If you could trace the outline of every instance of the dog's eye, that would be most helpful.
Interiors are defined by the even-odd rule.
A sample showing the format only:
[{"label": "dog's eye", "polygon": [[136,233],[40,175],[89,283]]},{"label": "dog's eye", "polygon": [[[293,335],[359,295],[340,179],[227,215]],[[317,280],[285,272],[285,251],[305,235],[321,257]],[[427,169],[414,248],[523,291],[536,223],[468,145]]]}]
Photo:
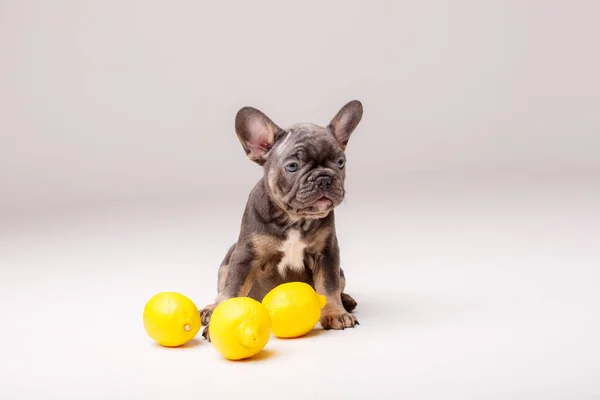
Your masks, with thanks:
[{"label": "dog's eye", "polygon": [[299,168],[299,167],[298,163],[294,162],[293,162],[286,164],[285,169],[289,172],[296,172]]},{"label": "dog's eye", "polygon": [[341,160],[340,158],[337,164],[340,169],[343,169],[345,165],[345,161],[342,157]]}]

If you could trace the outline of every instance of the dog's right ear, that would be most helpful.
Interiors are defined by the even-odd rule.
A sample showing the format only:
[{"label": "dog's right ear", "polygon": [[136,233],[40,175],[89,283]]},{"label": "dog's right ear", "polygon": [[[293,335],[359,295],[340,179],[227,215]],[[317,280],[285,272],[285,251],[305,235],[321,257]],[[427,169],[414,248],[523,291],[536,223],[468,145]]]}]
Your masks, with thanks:
[{"label": "dog's right ear", "polygon": [[262,112],[252,107],[244,107],[238,111],[235,120],[235,127],[236,133],[248,158],[262,166],[266,160],[266,155],[273,145],[276,133],[281,129],[274,123]]}]

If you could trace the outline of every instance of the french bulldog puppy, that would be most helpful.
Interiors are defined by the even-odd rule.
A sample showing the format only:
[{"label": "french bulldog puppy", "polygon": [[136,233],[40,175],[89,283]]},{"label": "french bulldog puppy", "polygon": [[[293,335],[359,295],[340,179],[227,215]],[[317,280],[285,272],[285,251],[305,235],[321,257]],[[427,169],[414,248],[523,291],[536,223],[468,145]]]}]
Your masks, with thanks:
[{"label": "french bulldog puppy", "polygon": [[209,326],[211,314],[218,304],[229,298],[247,296],[259,301],[272,289],[283,282],[298,281],[308,283],[320,294],[326,296],[327,304],[322,310],[320,324],[325,329],[346,329],[359,324],[352,312],[358,303],[345,292],[346,279],[340,265],[340,253],[335,229],[334,208],[343,201],[345,194],[346,157],[345,150],[350,137],[362,118],[363,110],[362,104],[355,100],[342,107],[326,127],[308,123],[297,124],[283,130],[259,110],[249,107],[240,108],[235,119],[236,133],[248,158],[263,167],[264,175],[250,193],[243,216],[238,240],[228,251],[218,271],[218,294],[214,303],[205,307],[200,313],[204,329],[203,336],[210,341]]}]

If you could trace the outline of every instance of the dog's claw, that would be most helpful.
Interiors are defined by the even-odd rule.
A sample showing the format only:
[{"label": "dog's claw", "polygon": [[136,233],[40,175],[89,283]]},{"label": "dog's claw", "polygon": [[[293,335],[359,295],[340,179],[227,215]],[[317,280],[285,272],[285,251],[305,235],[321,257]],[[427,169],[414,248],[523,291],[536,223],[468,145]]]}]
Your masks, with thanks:
[{"label": "dog's claw", "polygon": [[321,318],[321,326],[326,330],[332,329],[339,330],[345,330],[346,328],[355,327],[355,325],[358,325],[358,322],[354,316],[350,314],[346,313],[334,315],[326,315]]},{"label": "dog's claw", "polygon": [[210,335],[209,326],[206,326],[202,332],[202,335],[206,340],[210,342]]}]

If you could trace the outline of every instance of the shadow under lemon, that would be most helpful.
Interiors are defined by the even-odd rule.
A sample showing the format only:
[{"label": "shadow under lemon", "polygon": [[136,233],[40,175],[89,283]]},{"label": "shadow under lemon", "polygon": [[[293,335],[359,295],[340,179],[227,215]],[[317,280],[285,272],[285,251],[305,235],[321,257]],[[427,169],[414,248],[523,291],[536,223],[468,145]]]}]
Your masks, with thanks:
[{"label": "shadow under lemon", "polygon": [[277,356],[278,353],[270,349],[263,349],[263,350],[251,357],[238,360],[236,361],[241,363],[248,362],[256,362],[265,361]]},{"label": "shadow under lemon", "polygon": [[179,346],[164,346],[156,342],[151,343],[153,346],[158,348],[173,349],[187,349],[197,347],[202,345],[201,340],[197,339],[198,338],[194,338],[189,341]]}]

